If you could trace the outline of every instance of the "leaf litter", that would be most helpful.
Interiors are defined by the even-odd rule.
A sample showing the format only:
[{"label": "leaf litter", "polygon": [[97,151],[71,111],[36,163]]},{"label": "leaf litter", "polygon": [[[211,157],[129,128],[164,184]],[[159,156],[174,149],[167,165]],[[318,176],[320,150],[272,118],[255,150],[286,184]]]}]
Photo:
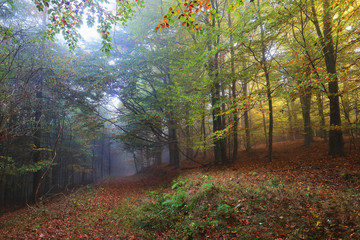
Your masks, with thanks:
[{"label": "leaf litter", "polygon": [[[104,180],[98,183],[81,188],[71,193],[46,202],[38,208],[30,207],[0,215],[0,236],[5,239],[178,239],[360,239],[360,150],[354,150],[343,157],[332,158],[327,155],[327,144],[317,141],[310,147],[304,147],[300,141],[275,143],[274,148],[274,162],[268,162],[264,146],[257,146],[250,152],[240,151],[237,163],[225,166],[213,166],[210,157],[205,167],[192,162],[182,162],[182,168],[177,170],[165,164],[152,167],[139,175]],[[156,217],[149,223],[145,218]],[[196,160],[201,161],[202,155]],[[164,222],[159,221],[166,217]]]}]

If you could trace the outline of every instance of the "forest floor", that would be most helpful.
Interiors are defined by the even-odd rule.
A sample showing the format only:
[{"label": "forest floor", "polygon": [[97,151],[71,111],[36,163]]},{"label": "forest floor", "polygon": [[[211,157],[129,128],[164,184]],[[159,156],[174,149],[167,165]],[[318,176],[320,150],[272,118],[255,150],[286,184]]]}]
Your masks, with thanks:
[{"label": "forest floor", "polygon": [[[238,161],[230,166],[214,166],[207,163],[206,167],[190,162],[183,163],[181,169],[176,170],[164,164],[149,169],[142,174],[126,177],[108,179],[96,184],[87,186],[70,193],[45,202],[38,208],[32,207],[3,214],[0,218],[0,239],[185,239],[360,239],[360,141],[356,150],[347,145],[347,156],[334,158],[327,155],[327,144],[317,140],[311,147],[304,147],[300,141],[274,143],[274,162],[268,162],[265,146],[258,146],[250,152],[239,151]],[[196,160],[201,161],[201,156]]]}]

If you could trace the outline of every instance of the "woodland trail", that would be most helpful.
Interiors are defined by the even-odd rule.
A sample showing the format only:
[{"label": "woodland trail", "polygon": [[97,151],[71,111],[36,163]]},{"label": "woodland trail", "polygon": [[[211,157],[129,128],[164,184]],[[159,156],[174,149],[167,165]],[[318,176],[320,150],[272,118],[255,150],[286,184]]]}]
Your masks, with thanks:
[{"label": "woodland trail", "polygon": [[[66,239],[70,238],[83,239],[134,239],[132,232],[126,232],[110,219],[117,207],[125,202],[131,205],[136,203],[140,203],[149,191],[163,189],[170,186],[173,179],[180,175],[203,172],[217,174],[218,172],[231,174],[236,173],[270,173],[293,182],[301,176],[302,181],[318,185],[323,185],[335,190],[345,188],[360,189],[360,151],[352,149],[347,156],[333,158],[327,155],[327,144],[317,140],[311,147],[304,147],[301,140],[289,142],[279,142],[274,144],[274,159],[272,163],[268,162],[264,146],[255,147],[251,152],[240,151],[237,162],[229,166],[215,166],[211,164],[212,159],[208,159],[207,166],[203,168],[192,162],[185,161],[181,168],[177,170],[165,164],[152,167],[140,174],[133,176],[107,179],[93,185],[79,189],[68,195],[64,195],[52,200],[45,201],[40,208],[30,207],[0,215],[0,238],[5,239]],[[201,156],[198,156],[197,161],[201,161]]]}]

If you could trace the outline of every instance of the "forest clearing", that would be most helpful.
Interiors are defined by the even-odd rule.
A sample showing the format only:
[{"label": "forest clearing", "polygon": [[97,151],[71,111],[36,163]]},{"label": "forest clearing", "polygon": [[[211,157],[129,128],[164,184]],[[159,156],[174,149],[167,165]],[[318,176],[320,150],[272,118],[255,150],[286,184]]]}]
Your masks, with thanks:
[{"label": "forest clearing", "polygon": [[80,188],[66,195],[58,195],[54,198],[47,200],[39,207],[30,207],[0,216],[0,234],[3,239],[178,239],[360,239],[360,154],[358,150],[344,157],[331,158],[321,152],[326,147],[324,143],[317,141],[310,147],[304,147],[300,141],[275,143],[274,148],[274,163],[270,165],[266,157],[266,151],[262,146],[250,152],[239,152],[239,161],[228,167],[210,165],[202,167],[190,162],[186,163],[185,169],[176,169],[166,164],[150,168],[144,173],[132,176],[108,179],[99,183]]}]

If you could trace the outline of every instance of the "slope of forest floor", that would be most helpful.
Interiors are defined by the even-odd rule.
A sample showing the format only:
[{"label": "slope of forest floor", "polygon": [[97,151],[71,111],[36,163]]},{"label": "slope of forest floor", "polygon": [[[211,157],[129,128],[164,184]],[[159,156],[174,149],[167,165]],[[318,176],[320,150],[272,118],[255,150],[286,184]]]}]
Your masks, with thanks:
[{"label": "slope of forest floor", "polygon": [[[110,179],[77,190],[72,193],[44,203],[38,208],[32,207],[4,214],[0,218],[0,237],[6,239],[195,239],[360,239],[360,150],[347,147],[348,156],[332,158],[327,155],[327,144],[317,141],[310,147],[303,146],[301,141],[275,143],[274,148],[274,156],[272,164],[268,162],[265,148],[260,146],[249,152],[239,152],[238,161],[230,166],[215,166],[207,164],[205,168],[190,162],[182,164],[182,169],[176,170],[164,164],[151,168],[139,175]],[[196,160],[201,161],[201,156]]]}]

